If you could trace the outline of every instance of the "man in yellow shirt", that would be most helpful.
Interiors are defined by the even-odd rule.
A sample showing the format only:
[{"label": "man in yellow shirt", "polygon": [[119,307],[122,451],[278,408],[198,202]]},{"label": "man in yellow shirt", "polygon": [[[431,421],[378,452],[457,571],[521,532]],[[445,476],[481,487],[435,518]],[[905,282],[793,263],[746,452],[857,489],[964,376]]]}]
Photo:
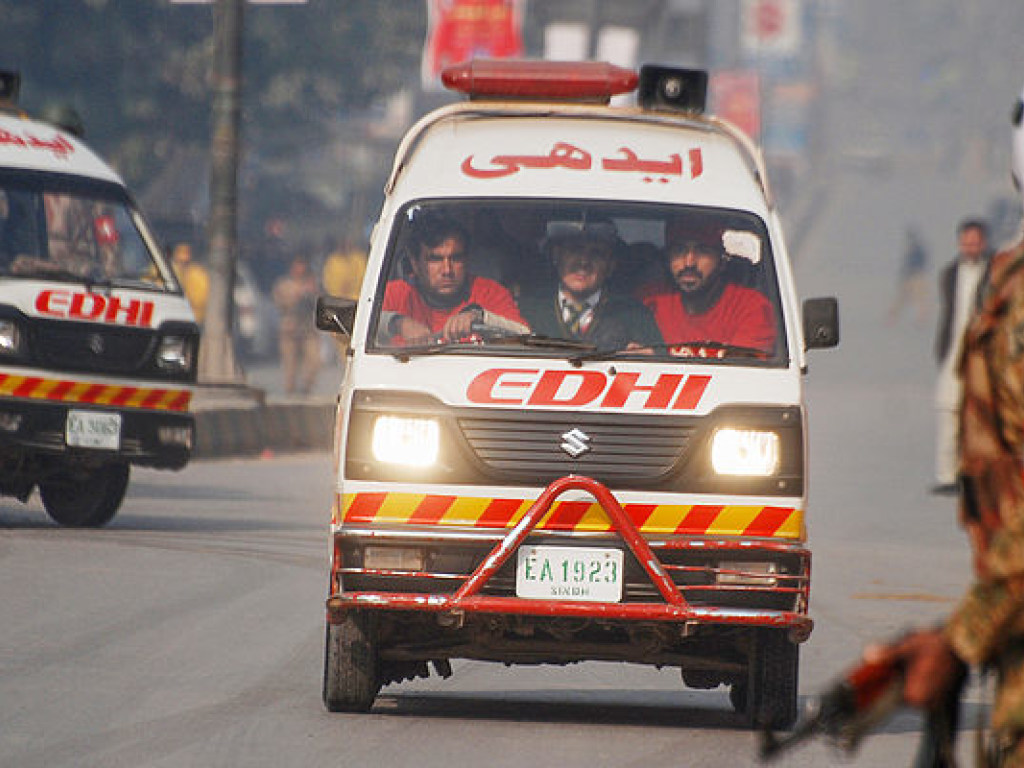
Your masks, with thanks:
[{"label": "man in yellow shirt", "polygon": [[357,247],[353,238],[348,238],[342,243],[338,243],[326,257],[322,272],[322,283],[325,291],[332,296],[354,300],[358,299],[366,265],[366,254]]},{"label": "man in yellow shirt", "polygon": [[180,242],[174,249],[172,255],[172,264],[176,275],[192,308],[197,323],[202,324],[205,314],[209,292],[209,276],[205,267],[193,260],[190,244]]}]

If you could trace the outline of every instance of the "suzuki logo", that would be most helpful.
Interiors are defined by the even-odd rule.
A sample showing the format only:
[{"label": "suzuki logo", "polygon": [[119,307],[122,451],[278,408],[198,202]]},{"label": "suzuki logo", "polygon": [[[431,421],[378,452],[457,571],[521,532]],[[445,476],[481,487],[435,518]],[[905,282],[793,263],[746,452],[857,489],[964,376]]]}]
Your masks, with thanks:
[{"label": "suzuki logo", "polygon": [[573,458],[577,458],[591,450],[589,443],[591,438],[584,432],[578,428],[574,428],[561,435],[563,441],[560,446],[561,450]]}]

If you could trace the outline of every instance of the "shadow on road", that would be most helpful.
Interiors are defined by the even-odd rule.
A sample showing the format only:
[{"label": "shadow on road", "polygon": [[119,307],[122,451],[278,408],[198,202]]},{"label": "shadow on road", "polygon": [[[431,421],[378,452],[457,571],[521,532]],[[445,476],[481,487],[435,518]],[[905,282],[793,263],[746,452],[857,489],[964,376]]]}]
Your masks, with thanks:
[{"label": "shadow on road", "polygon": [[[722,688],[719,692],[671,691],[609,691],[602,702],[602,693],[591,690],[541,690],[504,692],[499,700],[493,691],[482,691],[450,693],[433,692],[380,694],[372,714],[411,717],[585,725],[590,724],[651,727],[749,731],[742,717],[729,707]],[[900,711],[872,731],[878,734],[911,734],[924,732],[924,723],[921,714],[908,709]],[[971,729],[978,721],[987,722],[989,705],[977,702],[964,702],[961,711],[962,730]],[[800,697],[800,712],[804,711],[810,697]],[[713,706],[717,694],[725,708]],[[707,697],[707,704],[695,702],[696,697]]]},{"label": "shadow on road", "polygon": [[[380,694],[372,713],[404,717],[429,717],[459,720],[487,720],[557,724],[592,724],[675,728],[722,729],[747,730],[742,717],[730,708],[711,708],[714,692],[629,691],[615,690],[604,694],[600,691],[560,689],[502,692],[499,699],[493,691],[446,693],[423,692],[412,694]],[[706,707],[694,702],[698,696],[708,698]],[[722,688],[721,703],[728,707]]]}]

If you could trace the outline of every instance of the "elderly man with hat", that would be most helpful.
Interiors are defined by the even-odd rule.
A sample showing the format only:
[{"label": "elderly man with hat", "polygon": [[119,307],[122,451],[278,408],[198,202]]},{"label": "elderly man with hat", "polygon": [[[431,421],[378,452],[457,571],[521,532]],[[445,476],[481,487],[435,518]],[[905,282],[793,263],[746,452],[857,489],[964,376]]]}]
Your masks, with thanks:
[{"label": "elderly man with hat", "polygon": [[772,305],[758,290],[730,281],[726,268],[729,257],[723,243],[724,226],[710,217],[693,216],[671,219],[666,225],[665,242],[665,263],[668,272],[665,279],[640,287],[639,299],[653,314],[665,342],[670,345],[710,342],[754,349],[768,354],[773,350],[776,337],[776,324]]},{"label": "elderly man with hat", "polygon": [[575,220],[556,220],[548,223],[543,247],[551,259],[558,277],[558,285],[536,295],[523,297],[519,303],[522,314],[534,332],[554,337],[584,340],[601,348],[632,349],[648,348],[661,343],[662,339],[651,315],[639,302],[629,296],[612,292],[605,287],[622,245],[613,222],[606,218],[582,217]]}]

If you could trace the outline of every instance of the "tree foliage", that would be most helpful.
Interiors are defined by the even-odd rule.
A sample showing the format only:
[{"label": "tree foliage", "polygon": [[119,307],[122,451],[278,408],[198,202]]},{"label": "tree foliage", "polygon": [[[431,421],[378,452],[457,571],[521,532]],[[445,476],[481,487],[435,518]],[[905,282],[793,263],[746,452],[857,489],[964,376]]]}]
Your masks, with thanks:
[{"label": "tree foliage", "polygon": [[[22,74],[22,106],[33,112],[55,103],[71,104],[82,114],[90,142],[111,159],[133,186],[150,176],[181,147],[208,145],[210,133],[213,6],[147,0],[0,0],[0,67],[18,69]],[[424,0],[310,0],[305,5],[245,5],[243,116],[243,134],[254,144],[290,134],[309,142],[328,120],[362,109],[415,80],[426,24]]]}]

